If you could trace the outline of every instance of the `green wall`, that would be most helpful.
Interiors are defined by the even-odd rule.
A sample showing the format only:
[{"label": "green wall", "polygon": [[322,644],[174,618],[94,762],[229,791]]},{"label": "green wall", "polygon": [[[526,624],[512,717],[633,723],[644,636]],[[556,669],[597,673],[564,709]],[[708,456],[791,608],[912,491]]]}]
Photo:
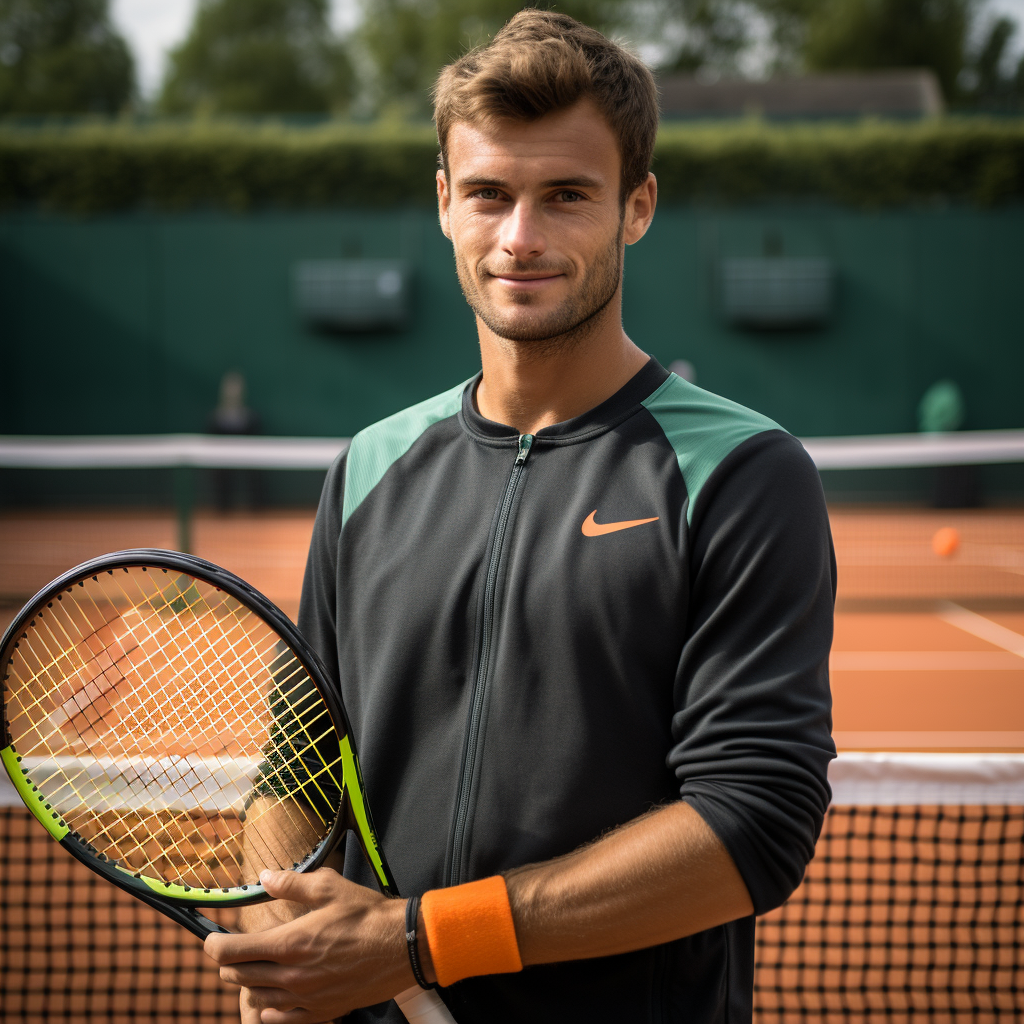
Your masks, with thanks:
[{"label": "green wall", "polygon": [[[470,376],[478,366],[473,323],[458,290],[448,244],[430,213],[420,209],[376,211],[329,209],[311,212],[128,214],[81,219],[16,212],[0,217],[0,319],[6,370],[0,416],[2,433],[129,433],[202,430],[216,400],[218,380],[229,368],[242,370],[267,434],[349,435],[365,424]],[[954,377],[965,390],[969,428],[1024,427],[1024,319],[1024,209],[929,208],[868,213],[832,206],[763,206],[743,208],[663,207],[647,237],[627,252],[624,317],[631,337],[663,362],[685,357],[696,366],[698,384],[761,410],[802,436],[914,430],[916,405],[925,388],[939,377]],[[835,317],[825,329],[805,333],[755,334],[729,329],[716,308],[715,268],[722,256],[761,254],[767,234],[776,235],[787,255],[828,255],[840,276]],[[415,268],[413,326],[404,334],[350,337],[313,334],[301,326],[291,301],[291,267],[296,260],[352,256],[406,258]]]},{"label": "green wall", "polygon": [[[953,377],[963,388],[968,413],[967,428],[1024,427],[1024,407],[1019,386],[1024,365],[1024,331],[1020,310],[1024,271],[1024,208],[989,212],[961,209],[863,213],[833,208],[742,210],[663,209],[649,251],[633,262],[626,308],[627,324],[650,309],[644,328],[659,340],[651,346],[659,356],[680,350],[696,365],[699,384],[763,411],[800,436],[916,431],[916,408],[923,391],[938,378]],[[716,308],[714,269],[720,256],[761,254],[766,236],[775,234],[787,255],[829,256],[839,273],[834,318],[824,330],[799,333],[752,333],[728,329]]]}]

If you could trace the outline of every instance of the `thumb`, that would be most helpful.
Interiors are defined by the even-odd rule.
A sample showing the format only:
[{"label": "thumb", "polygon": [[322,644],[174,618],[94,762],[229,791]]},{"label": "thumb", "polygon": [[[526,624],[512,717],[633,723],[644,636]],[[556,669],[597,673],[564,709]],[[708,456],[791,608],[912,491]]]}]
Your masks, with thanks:
[{"label": "thumb", "polygon": [[322,879],[318,878],[319,872],[305,874],[292,870],[276,870],[264,869],[260,874],[260,881],[268,894],[274,898],[311,906],[319,906],[328,901],[330,894],[322,883]]}]

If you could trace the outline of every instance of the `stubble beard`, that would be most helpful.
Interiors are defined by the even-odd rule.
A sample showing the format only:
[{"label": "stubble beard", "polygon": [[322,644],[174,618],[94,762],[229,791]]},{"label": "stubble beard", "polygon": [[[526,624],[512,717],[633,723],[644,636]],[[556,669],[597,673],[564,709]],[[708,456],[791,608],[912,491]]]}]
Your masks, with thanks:
[{"label": "stubble beard", "polygon": [[[621,223],[615,239],[592,263],[578,289],[569,295],[554,309],[544,315],[518,316],[497,310],[484,299],[462,254],[455,248],[455,258],[458,276],[466,301],[472,310],[493,334],[510,343],[521,352],[525,350],[534,355],[548,354],[574,347],[595,331],[603,321],[602,315],[614,298],[621,282],[623,227]],[[521,273],[549,270],[556,272],[562,268],[535,263],[515,263],[499,268],[503,273]],[[528,308],[536,300],[532,294],[513,295],[512,301],[516,306]]]}]

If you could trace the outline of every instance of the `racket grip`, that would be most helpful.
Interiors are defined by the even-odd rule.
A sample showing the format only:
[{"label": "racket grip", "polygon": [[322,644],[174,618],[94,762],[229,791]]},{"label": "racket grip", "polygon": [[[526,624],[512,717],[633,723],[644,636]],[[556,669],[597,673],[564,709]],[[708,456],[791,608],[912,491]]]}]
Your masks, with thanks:
[{"label": "racket grip", "polygon": [[394,997],[396,1003],[410,1024],[455,1024],[454,1019],[436,991],[415,986],[400,993]]}]

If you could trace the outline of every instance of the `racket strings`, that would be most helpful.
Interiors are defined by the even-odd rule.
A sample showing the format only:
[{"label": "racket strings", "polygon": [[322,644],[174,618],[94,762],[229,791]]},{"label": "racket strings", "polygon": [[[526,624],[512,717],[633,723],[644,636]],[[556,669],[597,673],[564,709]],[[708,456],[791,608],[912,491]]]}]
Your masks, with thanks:
[{"label": "racket strings", "polygon": [[[163,722],[158,720],[154,723],[152,711],[153,708],[160,709],[171,706],[168,702],[161,699],[165,694],[158,692],[152,694],[153,699],[150,701],[151,709],[148,722],[142,722],[136,717],[129,723],[135,727],[132,735],[134,740],[141,736],[146,736],[152,745],[154,738],[158,739],[167,739],[167,733],[159,734],[154,737],[153,726],[169,724],[169,717],[165,713]],[[180,672],[171,677],[161,689],[163,691],[169,690],[172,685],[180,682],[181,676]],[[184,650],[176,642],[175,647],[175,652],[180,662],[188,652]],[[155,674],[156,667],[153,663],[153,652],[151,649],[147,659],[150,668]],[[125,757],[129,756],[129,750],[122,744],[121,749],[117,752]],[[145,647],[136,641],[133,645],[131,649],[145,649]],[[174,739],[180,741],[181,737],[172,730],[169,735]],[[97,742],[107,738],[102,735],[95,738],[93,746]],[[157,650],[165,653],[166,645],[158,645]],[[114,688],[119,681],[124,682],[123,678],[120,680],[114,680],[109,688]],[[98,613],[102,614],[102,610],[98,608],[93,600],[92,602]],[[216,700],[217,694],[212,692],[209,696]],[[118,638],[123,648],[124,636]],[[246,671],[251,671],[251,666],[247,665],[244,667]],[[92,625],[87,619],[86,624],[87,628]],[[126,615],[131,613],[131,609]],[[210,705],[215,707],[215,703]],[[145,621],[141,624],[145,625]],[[126,705],[122,704],[122,708]],[[142,753],[141,749],[138,753]]]},{"label": "racket strings", "polygon": [[[303,828],[309,824],[307,820],[302,814],[296,814],[292,802],[288,801],[283,806],[287,812],[288,824],[293,831],[308,831],[308,828]],[[194,583],[190,587],[180,592],[179,597],[173,600],[164,602],[181,611],[190,610],[187,606],[184,608],[180,608],[180,601],[187,598],[188,593],[195,593]],[[278,696],[283,698],[287,704],[289,696],[288,691],[284,689],[281,683],[281,672],[279,667],[274,673],[278,688]],[[286,681],[299,674],[300,670],[304,676],[300,663],[293,655],[289,660],[289,664],[295,666],[290,673],[284,676]],[[260,842],[263,838],[261,831],[252,829],[252,822],[250,826],[248,838],[251,846],[254,839]],[[242,606],[233,601],[228,604],[229,611],[237,620],[238,612]],[[272,857],[263,856],[261,859],[263,863],[267,863],[276,866]],[[264,654],[260,657],[261,668],[266,668],[265,659],[266,655]],[[272,664],[278,665],[280,660],[276,655]],[[262,844],[269,853],[271,848],[263,841]],[[300,720],[304,721],[309,716],[299,715]],[[331,726],[325,735],[333,732],[333,726]],[[326,708],[323,708],[321,714],[326,717]],[[234,653],[234,645],[229,642],[229,646]],[[326,820],[321,815],[321,823],[326,824]],[[226,635],[221,627],[221,635]],[[253,617],[247,613],[247,618],[255,618]],[[287,768],[287,761],[282,764]],[[287,796],[291,794],[283,793],[282,796]],[[264,768],[264,777],[267,774]],[[328,720],[329,725],[329,716],[327,716]]]},{"label": "racket strings", "polygon": [[[72,603],[71,608],[80,612],[85,620],[85,628],[78,627],[80,639],[76,639],[68,635],[66,630],[63,631],[67,640],[74,650],[84,646],[92,654],[91,641],[96,638],[100,638],[104,629],[109,627],[120,618],[125,621],[125,629],[123,634],[114,638],[124,653],[123,658],[131,663],[128,654],[132,651],[139,649],[146,650],[134,637],[134,631],[127,624],[127,616],[133,612],[138,612],[137,608],[131,609],[123,615],[112,620],[104,620],[103,625],[97,628],[93,624],[85,614],[83,608],[77,603]],[[65,703],[80,703],[85,708],[95,704],[98,696],[105,696],[107,692],[117,687],[125,678],[125,673],[120,671],[120,659],[113,665],[109,666],[108,670],[117,668],[118,672],[114,679],[108,681],[103,693],[83,694],[87,698],[92,697],[91,703],[88,699],[82,700],[83,695],[81,686],[78,692],[72,691],[72,695]],[[150,650],[146,659],[151,662],[149,668],[154,668],[152,661],[154,653],[165,653],[166,644],[162,647],[158,646],[156,651]],[[99,607],[90,591],[87,595],[102,620],[104,613]],[[63,723],[63,718],[59,716],[55,722],[52,714],[47,716],[49,724],[58,726]],[[82,669],[89,669],[90,662],[80,657],[79,662]],[[125,641],[130,635],[134,639],[131,647],[126,649]],[[93,657],[98,661],[102,658],[103,651]],[[179,656],[183,653],[180,647],[176,645],[176,652]],[[51,661],[56,664],[61,656],[59,655]],[[89,687],[88,682],[83,690],[88,691]],[[48,666],[44,665],[40,671],[44,671]],[[169,642],[174,640],[173,636],[169,636]],[[54,638],[60,645],[59,638]],[[50,737],[41,737],[45,740]]]},{"label": "racket strings", "polygon": [[[90,663],[95,657],[92,651],[86,646],[89,659],[84,658],[79,650],[83,643],[67,634],[58,618],[58,622],[65,634],[66,647],[62,647],[62,643],[59,638],[55,638],[59,653],[55,655],[47,648],[44,637],[39,637],[41,644],[47,651],[45,660],[34,650],[32,642],[35,634],[26,632],[15,646],[26,644],[40,662],[33,677],[26,681],[25,689],[31,693],[33,683],[56,672],[57,677],[76,677],[87,671]],[[66,697],[60,696],[59,688],[50,689],[49,683],[39,686],[31,701],[27,703],[19,696],[23,714],[27,715],[33,710],[40,708],[44,701],[48,703],[60,700],[62,707],[73,700],[76,694],[71,688]],[[96,635],[116,620],[116,616],[91,632]],[[70,668],[61,668],[61,661],[71,661]],[[11,717],[13,724],[18,722],[18,714]],[[51,619],[47,617],[46,624],[48,633]],[[45,613],[40,611],[37,619],[42,619]],[[33,620],[31,626],[37,626],[37,620]],[[77,657],[77,664],[72,657]]]},{"label": "racket strings", "polygon": [[[48,653],[51,660],[40,665],[37,671],[37,676],[47,675],[52,671],[67,673],[66,669],[62,670],[60,666],[60,662],[69,658],[72,653],[78,656],[78,664],[74,668],[74,674],[84,673],[88,668],[91,662],[98,660],[98,656],[87,648],[90,655],[88,660],[82,657],[78,649],[78,645],[61,650],[56,656]],[[117,620],[115,617],[96,629],[95,632],[98,635],[103,628],[110,625]],[[37,697],[37,701],[42,699],[48,695],[45,690],[40,690]],[[21,640],[31,642],[26,634]],[[68,703],[74,697],[73,693],[64,703]],[[76,644],[70,637],[66,638],[73,644]]]},{"label": "racket strings", "polygon": [[[40,614],[20,645],[30,654],[15,694],[17,750],[38,757],[40,750],[53,769],[45,779],[32,778],[44,793],[62,795],[60,811],[87,843],[103,847],[134,870],[204,888],[243,883],[243,861],[287,867],[311,851],[329,830],[342,791],[335,774],[341,751],[325,760],[320,747],[338,740],[328,711],[295,655],[283,656],[279,639],[261,619],[230,596],[185,575],[160,588],[141,569],[124,575],[134,585],[132,594],[121,585],[121,574],[74,589],[51,614]],[[224,760],[258,761],[258,792],[245,775],[233,779],[233,800],[225,801],[223,773],[211,772],[196,751]],[[118,771],[117,783],[98,786],[89,770]],[[218,802],[234,805],[256,797],[242,827],[239,807],[213,807]],[[280,841],[281,820],[299,844]],[[305,798],[310,786],[320,799]]]},{"label": "racket strings", "polygon": [[[308,730],[309,715],[291,704],[291,692],[286,688],[286,684],[297,678],[301,681],[306,678],[304,669],[293,654],[284,664],[278,654],[270,665],[277,688],[277,696],[287,704],[292,718],[302,723],[308,740],[314,745],[324,738],[334,734],[334,728],[324,705],[316,720],[324,719],[325,729],[323,733],[315,737],[310,736]],[[285,801],[279,805],[287,812],[288,824],[295,831],[308,830],[308,818],[296,809],[290,792],[280,792],[281,783],[286,781],[286,776],[294,777],[290,770],[289,759],[279,759],[278,769],[268,774],[266,761],[261,767],[261,775],[265,781],[271,774],[278,780],[277,790]],[[263,831],[252,827],[259,822],[262,815],[254,817],[250,814],[250,827],[247,833],[248,843],[262,845],[267,854],[271,854],[270,845],[263,835]],[[310,775],[306,757],[291,744],[292,732],[284,732],[291,747],[292,756],[302,757],[304,774],[319,787],[319,776],[328,772],[333,765],[323,764],[319,773]],[[262,855],[260,859],[262,863],[272,866],[277,866],[274,856]],[[319,815],[321,824],[329,827],[330,821],[326,815]],[[330,807],[336,807],[341,794],[337,791]],[[231,613],[236,616],[241,606],[233,603]],[[274,748],[279,750],[280,741],[278,737]],[[290,668],[288,672],[283,671],[284,667]]]},{"label": "racket strings", "polygon": [[[176,833],[183,833],[181,820],[165,822],[161,820],[160,824],[164,826],[159,835],[162,842],[154,844],[149,842],[147,846],[154,846],[158,849],[169,846],[180,862],[186,863],[190,854],[194,858],[195,851],[187,842],[184,833],[179,839]],[[95,826],[98,820],[100,826],[98,830],[94,827],[85,829],[88,838],[97,843],[105,836],[110,844],[125,838],[125,833],[123,817],[115,814],[112,821],[110,815],[95,820],[90,823]],[[142,856],[138,857],[129,856],[129,860],[138,862],[133,866],[147,867],[146,861],[150,860],[149,851],[136,843],[137,852]],[[153,833],[155,821],[143,822],[143,827],[137,830],[142,834]],[[120,750],[106,753],[116,755],[127,755],[127,751],[122,743]],[[98,611],[101,621],[108,621],[93,599],[93,607]],[[80,606],[78,611],[83,614],[88,628],[93,624]],[[134,771],[134,781],[141,783],[142,779],[139,771]],[[93,637],[85,632],[87,646],[92,646],[89,642]],[[168,772],[164,768],[164,775],[173,783]],[[141,728],[143,723],[136,720],[136,724]],[[184,773],[179,773],[179,778],[185,778]],[[157,815],[162,819],[168,815]],[[151,602],[151,606],[155,606],[157,602]],[[224,868],[223,862],[217,866]],[[73,786],[75,780],[69,779]],[[214,860],[216,860],[216,851],[214,850]],[[129,760],[126,765],[133,765]],[[92,598],[91,589],[88,596]],[[176,645],[181,652],[180,645]]]},{"label": "racket strings", "polygon": [[[147,736],[152,742],[153,736],[153,724],[165,725],[170,723],[169,714],[164,714],[163,721],[153,719],[153,709],[160,709],[170,707],[169,703],[160,699],[165,693],[155,692],[151,703],[149,723],[144,723],[136,719],[134,723],[142,734]],[[177,638],[171,635],[167,644],[157,645],[154,650],[153,644],[144,646],[136,642],[133,648],[148,649],[147,661],[151,670],[156,674],[157,668],[153,663],[154,653],[165,653],[170,643],[174,642],[174,654],[179,663],[184,663],[190,652],[182,648],[177,642]],[[168,679],[161,687],[161,691],[169,691],[175,685],[182,689],[181,683],[182,674],[180,671]],[[243,672],[252,674],[253,664],[243,662],[239,657],[235,659]],[[212,699],[207,705],[212,708],[217,706],[217,698],[222,695],[216,691],[211,691],[206,695]],[[201,662],[203,659],[203,652],[201,649],[194,652]],[[157,734],[158,739],[165,739],[167,734]],[[228,672],[229,666],[222,663],[221,668]],[[172,730],[169,734],[174,738],[179,738]],[[128,749],[122,749],[121,753],[128,754]],[[227,725],[226,718],[222,717]],[[235,669],[234,665],[229,667]]]}]

